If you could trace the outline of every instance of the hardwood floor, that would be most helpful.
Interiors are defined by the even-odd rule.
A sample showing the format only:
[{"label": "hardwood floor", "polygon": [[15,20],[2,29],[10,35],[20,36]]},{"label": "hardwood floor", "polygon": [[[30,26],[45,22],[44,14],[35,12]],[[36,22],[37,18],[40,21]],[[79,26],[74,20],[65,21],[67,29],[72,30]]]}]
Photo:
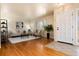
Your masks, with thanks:
[{"label": "hardwood floor", "polygon": [[40,39],[38,39],[25,42],[23,42],[16,44],[9,44],[11,43],[2,44],[2,48],[0,50],[0,56],[63,56],[66,55],[62,53],[49,48],[45,47],[45,45],[53,41],[54,40],[49,39],[51,40],[48,40],[44,38]]}]

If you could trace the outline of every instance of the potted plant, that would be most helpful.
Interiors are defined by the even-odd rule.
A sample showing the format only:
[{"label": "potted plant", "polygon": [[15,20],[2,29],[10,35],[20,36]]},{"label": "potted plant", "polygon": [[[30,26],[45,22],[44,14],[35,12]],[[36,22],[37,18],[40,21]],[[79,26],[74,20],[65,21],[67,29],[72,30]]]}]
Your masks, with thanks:
[{"label": "potted plant", "polygon": [[47,39],[51,38],[50,37],[50,31],[53,31],[53,29],[52,25],[46,25],[48,26],[44,26],[44,30],[47,31]]}]

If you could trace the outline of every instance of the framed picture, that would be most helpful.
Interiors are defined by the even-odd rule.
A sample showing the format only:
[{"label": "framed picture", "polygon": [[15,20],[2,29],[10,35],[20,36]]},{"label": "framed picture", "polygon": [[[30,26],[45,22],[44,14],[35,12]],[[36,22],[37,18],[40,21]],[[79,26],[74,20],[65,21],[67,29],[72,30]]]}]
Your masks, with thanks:
[{"label": "framed picture", "polygon": [[23,27],[23,22],[16,22],[16,29],[22,29]]}]

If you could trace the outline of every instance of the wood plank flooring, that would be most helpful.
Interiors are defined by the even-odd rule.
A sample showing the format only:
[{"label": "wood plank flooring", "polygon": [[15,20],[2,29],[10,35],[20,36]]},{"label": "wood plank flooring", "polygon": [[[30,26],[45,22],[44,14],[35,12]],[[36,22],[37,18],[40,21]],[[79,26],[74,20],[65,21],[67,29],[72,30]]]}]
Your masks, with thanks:
[{"label": "wood plank flooring", "polygon": [[0,50],[0,56],[63,56],[66,55],[62,53],[53,49],[52,49],[45,47],[45,45],[53,41],[54,40],[49,39],[51,40],[48,40],[44,38],[40,39],[37,39],[29,41],[19,43],[15,44],[5,43],[7,44],[2,44],[2,48]]}]

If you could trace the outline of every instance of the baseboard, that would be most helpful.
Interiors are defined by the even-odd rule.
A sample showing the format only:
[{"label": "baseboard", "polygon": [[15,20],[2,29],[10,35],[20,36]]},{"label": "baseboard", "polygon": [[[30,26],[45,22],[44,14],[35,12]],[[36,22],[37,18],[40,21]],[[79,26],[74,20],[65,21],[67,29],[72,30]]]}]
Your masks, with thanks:
[{"label": "baseboard", "polygon": [[56,42],[58,42],[67,44],[72,45],[74,44],[71,43],[64,42],[58,41]]}]

